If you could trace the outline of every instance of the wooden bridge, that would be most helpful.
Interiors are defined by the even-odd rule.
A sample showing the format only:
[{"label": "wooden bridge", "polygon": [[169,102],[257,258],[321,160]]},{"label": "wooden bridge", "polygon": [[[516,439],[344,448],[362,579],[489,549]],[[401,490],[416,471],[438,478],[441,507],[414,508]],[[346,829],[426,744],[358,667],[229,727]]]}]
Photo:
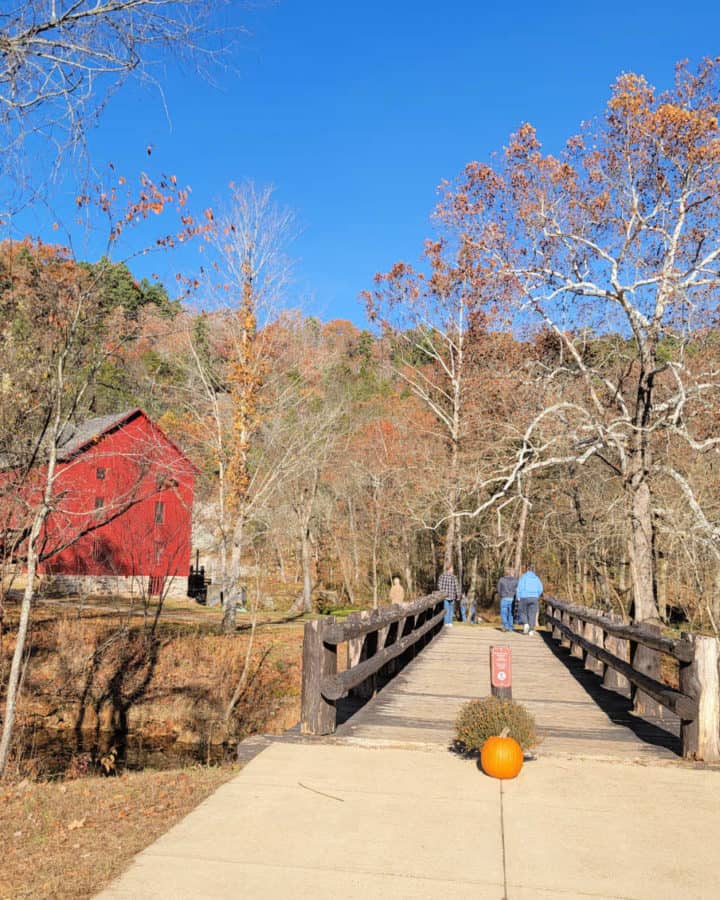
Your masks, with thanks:
[{"label": "wooden bridge", "polygon": [[[138,856],[131,869],[101,896],[105,898],[193,897],[408,898],[523,900],[582,897],[651,900],[720,897],[720,876],[713,844],[720,831],[720,768],[682,758],[714,751],[707,733],[713,689],[706,645],[693,639],[665,643],[655,632],[638,632],[589,611],[558,603],[547,606],[548,628],[534,636],[504,633],[487,626],[442,627],[439,597],[430,597],[402,609],[390,609],[340,622],[324,619],[308,624],[304,668],[303,727],[278,738],[251,738],[243,748],[256,754],[242,772],[170,832]],[[488,654],[492,644],[509,645],[513,656],[513,696],[533,711],[543,740],[515,781],[501,782],[482,775],[474,762],[451,750],[455,714],[464,701],[490,693]],[[631,667],[639,645],[672,659],[681,667],[676,688]],[[613,683],[608,669],[628,680]],[[652,669],[645,654],[639,654],[644,669]]]},{"label": "wooden bridge", "polygon": [[[302,733],[393,744],[428,743],[451,746],[457,711],[465,701],[491,694],[489,652],[492,645],[509,645],[515,660],[513,698],[525,704],[536,717],[542,739],[540,753],[564,753],[611,758],[671,758],[675,756],[712,761],[720,760],[720,687],[718,683],[718,640],[693,634],[674,640],[661,636],[656,628],[626,625],[614,617],[554,600],[545,601],[548,629],[530,637],[519,633],[506,634],[492,628],[443,628],[442,598],[434,594],[406,606],[356,614],[341,624],[329,617],[306,624],[303,665]],[[679,681],[677,689],[661,681],[662,657],[668,657],[670,674]],[[363,699],[375,696],[380,683],[386,685],[373,701],[359,708]],[[337,649],[345,647],[345,665]],[[442,641],[432,641],[442,632]]]}]

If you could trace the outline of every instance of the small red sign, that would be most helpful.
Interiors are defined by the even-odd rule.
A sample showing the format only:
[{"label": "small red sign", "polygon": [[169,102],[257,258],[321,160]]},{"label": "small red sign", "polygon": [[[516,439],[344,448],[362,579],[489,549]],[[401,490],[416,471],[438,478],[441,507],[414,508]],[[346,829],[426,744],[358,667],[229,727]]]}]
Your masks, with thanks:
[{"label": "small red sign", "polygon": [[491,647],[491,683],[493,687],[510,687],[512,683],[512,670],[511,649],[508,647]]}]

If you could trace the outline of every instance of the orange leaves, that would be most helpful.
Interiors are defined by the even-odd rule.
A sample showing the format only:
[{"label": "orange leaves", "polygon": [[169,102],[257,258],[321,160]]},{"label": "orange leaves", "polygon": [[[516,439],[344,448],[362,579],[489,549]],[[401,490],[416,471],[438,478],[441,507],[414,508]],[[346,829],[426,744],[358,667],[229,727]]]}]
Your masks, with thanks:
[{"label": "orange leaves", "polygon": [[624,73],[617,78],[613,88],[611,98],[608,104],[608,111],[609,117],[614,116],[621,117],[627,120],[643,116],[652,106],[655,100],[654,91],[643,76],[632,73]]},{"label": "orange leaves", "polygon": [[541,145],[537,137],[535,128],[529,123],[524,123],[515,134],[511,135],[510,140],[505,152],[506,158],[511,161],[528,160],[537,159],[541,149]]}]

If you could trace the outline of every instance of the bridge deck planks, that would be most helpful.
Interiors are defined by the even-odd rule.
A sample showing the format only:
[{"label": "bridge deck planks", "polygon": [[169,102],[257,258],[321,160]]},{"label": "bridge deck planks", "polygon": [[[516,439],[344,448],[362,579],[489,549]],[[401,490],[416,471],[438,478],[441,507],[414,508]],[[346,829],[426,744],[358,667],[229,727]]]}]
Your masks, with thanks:
[{"label": "bridge deck planks", "polygon": [[505,634],[492,627],[459,625],[445,630],[426,649],[367,704],[338,728],[337,739],[372,745],[399,744],[447,746],[452,742],[454,721],[459,708],[466,700],[489,695],[489,649],[491,645],[510,645],[513,658],[513,698],[525,704],[535,716],[542,738],[538,755],[564,755],[616,759],[677,759],[679,748],[679,722],[669,711],[661,722],[646,721],[632,715],[628,698],[602,688],[598,676],[584,670],[582,663],[557,646],[542,631],[533,637],[516,634]]}]

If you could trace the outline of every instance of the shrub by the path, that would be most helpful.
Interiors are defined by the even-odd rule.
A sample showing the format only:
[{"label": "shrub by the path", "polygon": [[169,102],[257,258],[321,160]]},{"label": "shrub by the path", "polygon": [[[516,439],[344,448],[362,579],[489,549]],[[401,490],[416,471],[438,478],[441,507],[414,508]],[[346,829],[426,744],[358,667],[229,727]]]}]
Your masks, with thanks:
[{"label": "shrub by the path", "polygon": [[537,744],[537,738],[534,718],[524,706],[514,701],[491,696],[485,698],[470,701],[461,708],[456,723],[456,741],[465,751],[480,751],[488,737],[500,735],[504,728],[509,728],[509,735],[519,743],[523,750],[528,750]]}]

